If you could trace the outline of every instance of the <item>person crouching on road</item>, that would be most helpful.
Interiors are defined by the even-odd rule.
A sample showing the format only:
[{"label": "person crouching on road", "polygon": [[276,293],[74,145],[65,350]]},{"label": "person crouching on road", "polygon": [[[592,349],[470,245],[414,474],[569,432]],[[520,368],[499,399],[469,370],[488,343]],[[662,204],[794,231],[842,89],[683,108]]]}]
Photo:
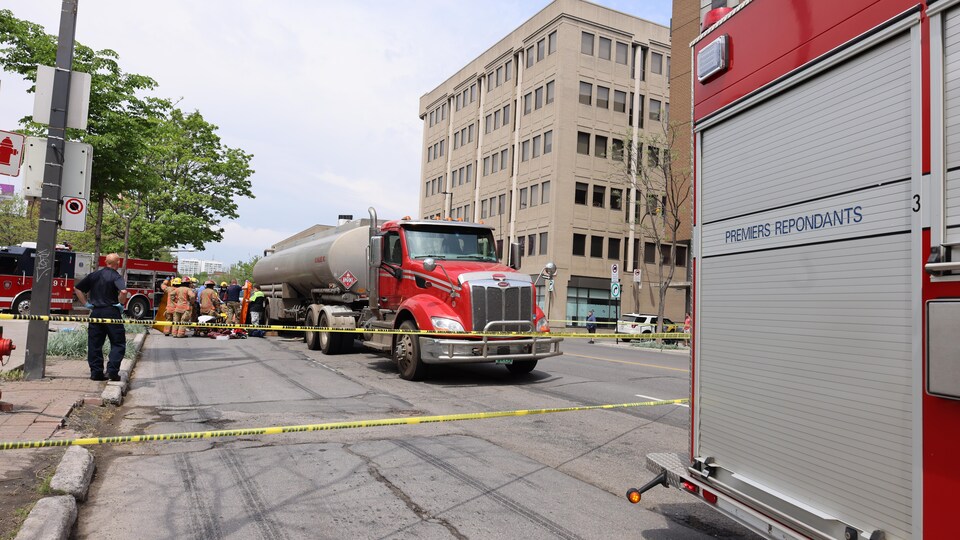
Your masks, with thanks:
[{"label": "person crouching on road", "polygon": [[253,293],[252,293],[249,300],[249,306],[250,320],[251,324],[256,325],[262,324],[262,315],[265,309],[265,296],[258,285],[253,285]]},{"label": "person crouching on road", "polygon": [[[118,254],[112,253],[105,257],[105,267],[86,276],[75,285],[78,297],[91,311],[90,318],[122,319],[123,303],[128,297],[125,281],[117,271],[121,260]],[[106,380],[119,381],[120,365],[126,349],[124,324],[90,323],[88,327],[87,359],[91,374],[89,379],[99,381]],[[105,374],[104,369],[103,346],[107,337],[111,345]]]},{"label": "person crouching on road", "polygon": [[238,285],[237,279],[232,279],[231,284],[227,289],[227,324],[238,324],[240,323],[239,319],[241,314],[241,305],[240,300],[242,293],[242,287]]}]

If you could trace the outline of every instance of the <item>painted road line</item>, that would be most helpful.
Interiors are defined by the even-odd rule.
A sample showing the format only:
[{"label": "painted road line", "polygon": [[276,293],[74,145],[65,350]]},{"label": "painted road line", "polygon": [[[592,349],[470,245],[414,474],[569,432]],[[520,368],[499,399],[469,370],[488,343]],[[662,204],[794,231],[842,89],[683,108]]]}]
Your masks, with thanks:
[{"label": "painted road line", "polygon": [[[655,401],[662,401],[657,398],[655,398],[648,396],[637,394],[634,396],[639,397],[646,399],[649,399]],[[689,405],[685,403],[681,403],[677,402],[676,405],[684,407],[689,408]]]},{"label": "painted road line", "polygon": [[575,354],[564,351],[563,356],[577,357],[610,362],[656,368],[687,373],[690,371],[687,369],[651,364],[636,362],[612,359],[610,358],[598,357]]}]

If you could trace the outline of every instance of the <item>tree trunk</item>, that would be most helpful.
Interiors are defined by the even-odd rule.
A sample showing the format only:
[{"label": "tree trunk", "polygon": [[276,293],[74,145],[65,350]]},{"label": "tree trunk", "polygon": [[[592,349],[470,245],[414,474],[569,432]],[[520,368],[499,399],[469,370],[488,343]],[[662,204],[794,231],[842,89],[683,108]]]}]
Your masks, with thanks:
[{"label": "tree trunk", "polygon": [[127,219],[125,225],[123,255],[124,253],[122,272],[122,276],[125,281],[127,280],[127,272],[129,256],[129,237],[133,217]]},{"label": "tree trunk", "polygon": [[93,264],[98,266],[98,263],[101,251],[101,243],[103,219],[105,200],[105,195],[101,192],[98,196],[98,203],[97,207],[95,228],[94,235],[95,242],[94,251],[94,259]]}]

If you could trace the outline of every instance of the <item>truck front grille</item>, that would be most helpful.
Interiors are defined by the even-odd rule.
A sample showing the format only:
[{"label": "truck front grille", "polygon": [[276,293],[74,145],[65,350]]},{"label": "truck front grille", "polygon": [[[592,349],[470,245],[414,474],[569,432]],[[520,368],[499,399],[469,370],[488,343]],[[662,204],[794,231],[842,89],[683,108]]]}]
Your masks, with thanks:
[{"label": "truck front grille", "polygon": [[[533,302],[531,285],[512,285],[505,287],[500,286],[497,281],[486,280],[471,285],[471,295],[473,323],[472,327],[473,331],[482,331],[489,321],[532,321],[533,313]],[[501,330],[508,331],[527,331],[529,327],[518,325],[508,325]]]}]

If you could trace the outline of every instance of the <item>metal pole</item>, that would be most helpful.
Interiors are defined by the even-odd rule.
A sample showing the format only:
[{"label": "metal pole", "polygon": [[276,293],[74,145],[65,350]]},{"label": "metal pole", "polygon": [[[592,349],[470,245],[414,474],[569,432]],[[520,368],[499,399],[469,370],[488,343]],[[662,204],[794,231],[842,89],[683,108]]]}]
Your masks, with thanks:
[{"label": "metal pole", "polygon": [[[36,254],[34,264],[34,278],[31,296],[31,315],[49,315],[50,311],[57,231],[59,223],[59,212],[70,83],[73,58],[78,0],[63,0],[61,15],[46,153],[46,161],[41,196]],[[25,375],[27,380],[36,380],[44,377],[49,322],[45,321],[29,321],[25,360]]]}]

